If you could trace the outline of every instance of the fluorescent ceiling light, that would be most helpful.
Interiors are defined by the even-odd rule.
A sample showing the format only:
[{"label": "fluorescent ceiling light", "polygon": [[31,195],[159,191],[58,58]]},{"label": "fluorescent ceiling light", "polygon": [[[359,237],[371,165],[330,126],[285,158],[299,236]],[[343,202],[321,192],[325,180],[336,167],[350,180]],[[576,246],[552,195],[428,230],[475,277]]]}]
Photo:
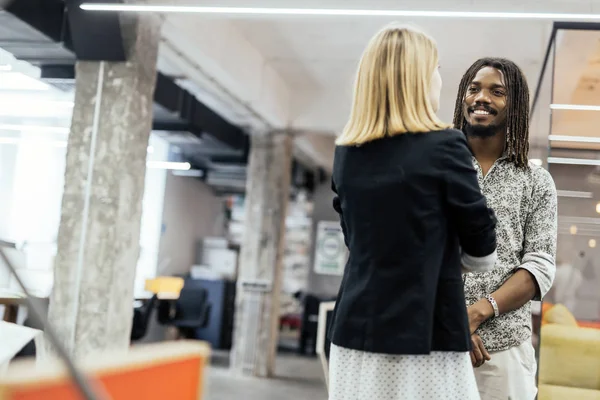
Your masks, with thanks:
[{"label": "fluorescent ceiling light", "polygon": [[23,96],[8,96],[0,94],[0,107],[9,107],[26,106],[30,108],[45,107],[52,107],[71,108],[75,105],[73,101],[60,100],[42,99],[27,99],[27,97],[31,97],[31,95]]},{"label": "fluorescent ceiling light", "polygon": [[560,110],[565,110],[586,111],[600,111],[600,106],[598,105],[586,105],[566,104],[551,104],[550,107],[551,109]]},{"label": "fluorescent ceiling light", "polygon": [[548,163],[551,164],[575,165],[588,166],[600,166],[600,159],[586,159],[570,158],[552,157],[548,157]]},{"label": "fluorescent ceiling light", "polygon": [[191,170],[184,170],[186,171],[180,170],[174,170],[172,171],[172,175],[186,177],[202,177],[204,174],[202,170],[193,170],[189,169]]},{"label": "fluorescent ceiling light", "polygon": [[46,91],[50,89],[50,86],[43,82],[39,80],[19,72],[7,72],[2,75],[0,82],[0,90],[29,91]]},{"label": "fluorescent ceiling light", "polygon": [[287,8],[236,7],[181,6],[173,5],[143,5],[100,3],[84,3],[80,6],[83,10],[94,11],[146,12],[169,13],[188,13],[221,14],[270,15],[299,15],[322,16],[359,16],[430,17],[465,18],[491,18],[510,19],[581,20],[600,20],[600,14],[541,13],[513,12],[487,12],[465,11],[433,11],[352,9]]},{"label": "fluorescent ceiling light", "polygon": [[543,165],[543,161],[540,159],[530,159],[529,161],[534,165],[538,166],[542,166]]},{"label": "fluorescent ceiling light", "polygon": [[25,99],[20,96],[14,99],[10,99],[9,96],[2,96],[0,93],[0,115],[8,117],[10,116],[15,117],[70,117],[73,109],[73,102],[65,101]]},{"label": "fluorescent ceiling light", "polygon": [[578,191],[562,190],[557,190],[557,196],[559,197],[580,198],[584,198],[588,199],[593,198],[593,193],[591,192]]},{"label": "fluorescent ceiling light", "polygon": [[[575,234],[580,237],[598,237],[600,232],[598,231],[588,231],[590,232],[585,231],[583,232],[579,231]],[[563,228],[562,228],[557,232],[561,235],[573,235],[571,231]]]},{"label": "fluorescent ceiling light", "polygon": [[177,170],[185,171],[186,170],[190,170],[191,164],[187,162],[173,162],[153,161],[147,162],[147,167],[153,169]]},{"label": "fluorescent ceiling light", "polygon": [[5,130],[23,132],[33,132],[56,133],[64,133],[68,134],[70,129],[66,127],[44,126],[30,125],[6,124],[0,124],[0,130]]},{"label": "fluorescent ceiling light", "polygon": [[558,217],[560,223],[577,224],[584,225],[582,224],[591,225],[600,225],[600,218],[588,217],[565,216],[559,216],[559,219]]},{"label": "fluorescent ceiling light", "polygon": [[26,139],[18,137],[0,137],[0,144],[19,144],[36,145],[51,146],[60,147],[64,148],[67,147],[67,141],[63,141],[42,139],[38,139],[28,138]]},{"label": "fluorescent ceiling light", "polygon": [[593,232],[600,233],[600,227],[596,224],[582,224],[581,226],[574,224],[570,224],[563,221],[559,223],[558,228],[562,230],[567,230],[567,228],[570,232],[572,227],[576,227],[576,233],[582,233],[586,232],[588,233]]},{"label": "fluorescent ceiling light", "polygon": [[[30,144],[41,145],[50,145],[58,147],[67,147],[67,141],[54,140],[50,140],[41,138],[40,139],[34,138],[8,137],[0,137],[0,145],[5,144]],[[153,149],[150,145],[148,148],[148,153],[152,153]]]},{"label": "fluorescent ceiling light", "polygon": [[550,135],[549,138],[550,141],[561,142],[566,142],[587,143],[600,143],[600,137],[573,136],[565,135]]}]

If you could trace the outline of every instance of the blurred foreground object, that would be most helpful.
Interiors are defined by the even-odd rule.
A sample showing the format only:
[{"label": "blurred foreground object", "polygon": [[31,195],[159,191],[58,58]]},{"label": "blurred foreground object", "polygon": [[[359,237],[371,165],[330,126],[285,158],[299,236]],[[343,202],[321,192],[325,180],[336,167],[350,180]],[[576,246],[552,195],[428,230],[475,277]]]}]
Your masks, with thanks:
[{"label": "blurred foreground object", "polygon": [[600,324],[595,329],[593,324],[586,324],[591,327],[581,327],[566,307],[559,305],[555,305],[544,311],[543,317],[544,321],[541,331],[540,365],[539,382],[539,400],[600,400],[600,328]]},{"label": "blurred foreground object", "polygon": [[[80,366],[85,373],[99,380],[103,385],[111,400],[130,400],[134,399],[155,400],[173,399],[182,400],[202,400],[206,366],[210,356],[210,348],[207,344],[196,341],[178,341],[136,346],[126,353],[121,352],[96,354],[81,361]],[[59,361],[48,361],[37,366],[33,360],[15,361],[8,369],[6,375],[0,378],[0,400],[80,400],[79,395],[66,370]]]},{"label": "blurred foreground object", "polygon": [[2,344],[0,347],[0,377],[4,374],[7,369],[10,362],[25,345],[32,340],[34,340],[37,349],[39,350],[36,355],[36,360],[43,360],[44,356],[44,343],[43,332],[40,330],[34,329],[8,322],[0,321],[0,336],[2,339]]},{"label": "blurred foreground object", "polygon": [[565,306],[561,304],[557,304],[544,312],[543,316],[543,320],[544,324],[554,324],[566,326],[572,326],[577,327],[578,325],[577,321],[575,318]]},{"label": "blurred foreground object", "polygon": [[[97,400],[106,399],[104,390],[97,384],[89,381],[87,377],[80,372],[60,341],[58,339],[53,327],[48,323],[43,310],[37,299],[34,299],[18,273],[18,268],[13,263],[12,256],[21,252],[16,244],[6,241],[0,239],[0,271],[6,276],[14,278],[17,287],[21,290],[30,315],[38,326],[44,327],[44,335],[52,346],[63,363],[69,375],[73,380],[73,385],[83,396],[84,400]],[[5,394],[0,385],[0,400],[5,399]]]}]

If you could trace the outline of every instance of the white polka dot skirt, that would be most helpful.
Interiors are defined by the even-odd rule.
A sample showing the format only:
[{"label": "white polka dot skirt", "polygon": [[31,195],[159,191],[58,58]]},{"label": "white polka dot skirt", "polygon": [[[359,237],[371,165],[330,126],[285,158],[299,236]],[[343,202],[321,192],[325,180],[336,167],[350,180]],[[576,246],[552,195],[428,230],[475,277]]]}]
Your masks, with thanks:
[{"label": "white polka dot skirt", "polygon": [[329,374],[329,400],[476,400],[480,399],[469,354],[465,352],[433,352],[429,355],[395,355],[379,354],[342,348],[331,344]]}]

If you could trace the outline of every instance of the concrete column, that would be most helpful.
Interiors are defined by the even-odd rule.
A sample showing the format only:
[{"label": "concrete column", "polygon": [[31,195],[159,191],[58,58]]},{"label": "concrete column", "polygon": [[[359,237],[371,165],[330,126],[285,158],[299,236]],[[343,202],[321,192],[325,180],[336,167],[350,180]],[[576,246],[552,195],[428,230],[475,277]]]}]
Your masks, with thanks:
[{"label": "concrete column", "polygon": [[79,357],[96,351],[128,349],[132,317],[135,269],[140,250],[139,243],[147,149],[152,121],[152,109],[160,28],[160,21],[155,15],[122,20],[123,34],[129,61],[121,63],[99,62],[78,62],[76,66],[76,81],[75,102],[67,153],[62,211],[58,237],[58,251],[55,264],[55,281],[50,303],[49,319],[72,355]]},{"label": "concrete column", "polygon": [[290,135],[279,133],[252,136],[245,201],[246,212],[245,223],[245,232],[241,249],[236,300],[233,346],[231,354],[231,367],[238,372],[261,377],[272,376],[274,372],[278,335],[280,294],[282,282],[282,262],[285,234],[285,220],[291,182],[292,139]]}]

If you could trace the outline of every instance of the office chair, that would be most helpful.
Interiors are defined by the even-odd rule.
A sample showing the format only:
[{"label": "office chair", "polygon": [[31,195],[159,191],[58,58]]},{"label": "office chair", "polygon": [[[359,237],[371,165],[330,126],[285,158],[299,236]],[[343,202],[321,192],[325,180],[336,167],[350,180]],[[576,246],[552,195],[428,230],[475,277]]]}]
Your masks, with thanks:
[{"label": "office chair", "polygon": [[141,340],[147,333],[150,317],[157,301],[157,295],[153,295],[150,299],[141,306],[134,309],[133,321],[131,333],[130,337],[131,341]]},{"label": "office chair", "polygon": [[182,336],[193,339],[196,339],[196,330],[207,326],[212,308],[212,304],[208,302],[208,291],[201,286],[201,282],[190,278],[187,278],[178,299],[174,301],[160,301],[158,308],[158,322],[164,325],[171,325],[176,327]]}]

